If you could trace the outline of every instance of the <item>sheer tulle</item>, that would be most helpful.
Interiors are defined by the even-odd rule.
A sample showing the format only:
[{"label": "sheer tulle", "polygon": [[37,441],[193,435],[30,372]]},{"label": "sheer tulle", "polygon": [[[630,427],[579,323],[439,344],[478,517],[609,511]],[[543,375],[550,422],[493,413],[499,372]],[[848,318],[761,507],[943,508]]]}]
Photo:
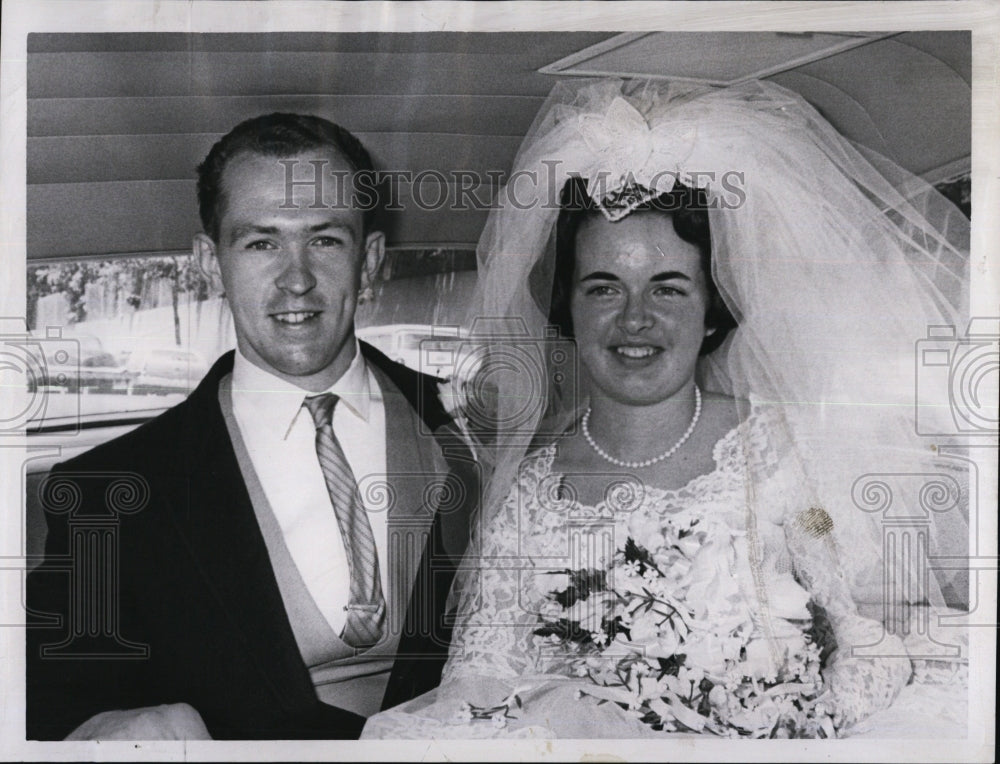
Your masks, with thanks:
[{"label": "sheer tulle", "polygon": [[[496,472],[484,503],[484,517],[499,510],[533,435],[555,432],[572,422],[587,398],[569,364],[554,370],[546,316],[552,276],[553,235],[560,189],[571,174],[589,178],[594,195],[613,195],[631,182],[664,192],[678,180],[704,189],[711,201],[713,276],[739,326],[719,349],[702,359],[697,375],[703,387],[745,400],[754,395],[780,409],[787,434],[818,506],[834,517],[841,564],[856,601],[878,602],[907,590],[915,601],[943,602],[939,585],[954,585],[947,572],[926,579],[882,555],[882,516],[857,499],[855,484],[864,476],[937,473],[936,452],[915,428],[916,345],[935,326],[954,326],[960,335],[967,324],[968,221],[928,185],[873,153],[856,149],[799,96],[768,82],[750,82],[726,89],[699,89],[660,82],[604,80],[559,83],[543,106],[517,156],[509,186],[502,191],[479,245],[480,277],[470,318],[515,323],[517,339],[486,333],[498,369],[518,355],[523,373],[493,374],[489,414],[498,424],[483,455]],[[931,552],[959,555],[967,548],[968,521],[960,507],[948,512],[931,511],[920,494],[899,499],[927,517]],[[953,433],[948,392],[942,390],[919,409],[924,432]],[[904,579],[911,583],[888,592],[882,582]],[[525,401],[549,401],[528,411]]]}]

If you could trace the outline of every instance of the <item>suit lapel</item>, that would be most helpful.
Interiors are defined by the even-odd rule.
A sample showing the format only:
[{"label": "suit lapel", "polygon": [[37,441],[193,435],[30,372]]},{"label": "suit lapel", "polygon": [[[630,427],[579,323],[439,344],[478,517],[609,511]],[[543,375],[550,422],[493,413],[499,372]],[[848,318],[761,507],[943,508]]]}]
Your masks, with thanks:
[{"label": "suit lapel", "polygon": [[293,712],[315,702],[315,694],[287,617],[268,554],[218,403],[218,378],[206,390],[199,389],[190,423],[192,443],[201,443],[200,447],[193,449],[185,474],[190,475],[187,495],[175,504],[173,518],[209,591],[218,601],[221,627],[228,626],[237,642],[232,648],[253,656],[261,675],[262,687],[270,688],[281,707]]},{"label": "suit lapel", "polygon": [[386,479],[391,500],[387,509],[388,558],[392,620],[390,626],[397,633],[401,628],[413,585],[434,517],[434,506],[427,501],[435,493],[427,488],[442,476],[434,458],[434,451],[438,448],[432,436],[421,434],[417,416],[397,386],[379,368],[371,366],[382,393],[385,412],[386,434]]},{"label": "suit lapel", "polygon": [[[482,480],[480,467],[464,439],[440,401],[436,378],[416,372],[392,361],[373,347],[362,342],[361,349],[384,390],[390,388],[394,393],[395,411],[391,418],[388,403],[386,408],[388,455],[391,461],[394,447],[405,452],[415,442],[419,451],[420,469],[426,475],[436,474],[441,480],[447,475],[449,483],[444,490],[431,492],[436,496],[427,510],[429,516],[436,516],[440,525],[440,547],[435,554],[445,554],[456,564],[464,555],[470,534],[472,519],[479,502]],[[407,430],[398,429],[399,439],[394,439],[391,421],[409,421],[411,425]],[[403,471],[389,464],[387,473],[401,475]],[[443,506],[438,503],[438,497],[447,500]],[[421,491],[429,482],[425,479]]]}]

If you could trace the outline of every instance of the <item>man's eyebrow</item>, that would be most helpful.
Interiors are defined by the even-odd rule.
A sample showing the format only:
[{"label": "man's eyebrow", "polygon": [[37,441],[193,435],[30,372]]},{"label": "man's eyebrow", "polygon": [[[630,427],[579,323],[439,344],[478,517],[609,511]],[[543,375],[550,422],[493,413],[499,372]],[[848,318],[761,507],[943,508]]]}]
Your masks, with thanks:
[{"label": "man's eyebrow", "polygon": [[609,272],[603,272],[597,271],[581,278],[580,281],[583,282],[591,280],[596,280],[619,281],[620,279],[615,275]]},{"label": "man's eyebrow", "polygon": [[233,228],[230,237],[229,243],[232,244],[243,237],[252,234],[256,234],[273,235],[278,233],[279,229],[274,226],[263,226],[252,224],[240,225]]},{"label": "man's eyebrow", "polygon": [[355,232],[354,227],[348,224],[331,221],[326,221],[308,227],[308,231],[311,233],[327,230],[340,230],[353,236]]},{"label": "man's eyebrow", "polygon": [[688,281],[693,280],[686,274],[679,271],[669,271],[656,274],[651,277],[650,281],[655,282],[666,281],[678,279]]},{"label": "man's eyebrow", "polygon": [[[236,225],[230,236],[230,245],[247,235],[278,235],[282,230],[276,226],[267,226],[254,224]],[[351,225],[332,221],[325,221],[307,227],[307,232],[314,233],[322,231],[339,230],[353,237],[355,232]]]}]

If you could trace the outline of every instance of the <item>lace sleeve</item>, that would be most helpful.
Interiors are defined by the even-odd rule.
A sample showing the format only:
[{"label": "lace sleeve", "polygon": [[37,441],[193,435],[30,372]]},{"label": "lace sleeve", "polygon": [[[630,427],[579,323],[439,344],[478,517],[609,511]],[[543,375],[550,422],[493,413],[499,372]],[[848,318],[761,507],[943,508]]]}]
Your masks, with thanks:
[{"label": "lace sleeve", "polygon": [[818,500],[794,447],[789,443],[779,415],[757,411],[754,429],[766,429],[766,438],[759,439],[766,454],[757,466],[757,475],[763,475],[769,484],[767,496],[777,499],[790,565],[795,576],[809,592],[814,606],[820,610],[816,626],[826,626],[826,633],[820,635],[826,655],[824,678],[833,694],[836,726],[842,730],[889,706],[911,677],[911,665],[902,641],[885,630],[882,623],[860,616],[843,569],[841,548],[834,535],[834,521]]},{"label": "lace sleeve", "polygon": [[889,707],[911,677],[911,664],[901,639],[884,631],[883,624],[859,615],[838,565],[837,547],[831,535],[832,522],[824,509],[813,507],[797,513],[786,525],[786,536],[796,575],[809,591],[815,604],[824,612],[831,631],[831,652],[826,661],[824,677],[833,694],[836,726],[841,729],[852,726],[876,712]]},{"label": "lace sleeve", "polygon": [[547,462],[541,458],[531,458],[522,465],[516,482],[501,508],[493,513],[474,533],[470,548],[455,581],[453,596],[457,601],[457,616],[447,663],[443,671],[442,684],[471,676],[488,676],[511,680],[538,670],[533,659],[533,629],[537,624],[537,617],[524,599],[524,587],[520,584],[534,566],[530,556],[524,554],[524,542],[531,519],[531,500],[540,477],[547,469]]}]

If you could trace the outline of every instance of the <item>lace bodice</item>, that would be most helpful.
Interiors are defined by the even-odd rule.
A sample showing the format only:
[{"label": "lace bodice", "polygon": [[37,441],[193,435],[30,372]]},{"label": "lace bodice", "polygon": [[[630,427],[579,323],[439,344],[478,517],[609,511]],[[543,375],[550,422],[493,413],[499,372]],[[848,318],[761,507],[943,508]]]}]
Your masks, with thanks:
[{"label": "lace bodice", "polygon": [[[785,617],[789,604],[784,583],[794,579],[807,589],[814,604],[821,607],[831,628],[828,649],[885,641],[881,624],[859,617],[839,568],[828,514],[810,502],[808,483],[796,461],[778,447],[780,423],[771,412],[755,404],[749,417],[714,444],[714,469],[671,491],[640,484],[634,477],[609,475],[604,499],[590,507],[573,498],[572,477],[552,471],[558,446],[554,443],[526,457],[503,506],[486,522],[456,583],[459,617],[443,679],[444,683],[477,674],[512,679],[529,674],[567,674],[570,668],[565,656],[547,649],[536,634],[546,594],[536,586],[537,574],[569,568],[607,567],[614,552],[630,535],[642,546],[642,534],[655,528],[668,513],[679,522],[692,517],[726,531],[725,538],[741,540],[730,544],[725,562],[745,601],[764,623]],[[840,648],[827,659],[826,677],[836,692],[840,724],[850,724],[889,704],[910,676],[909,661],[904,658],[856,659]]]}]

